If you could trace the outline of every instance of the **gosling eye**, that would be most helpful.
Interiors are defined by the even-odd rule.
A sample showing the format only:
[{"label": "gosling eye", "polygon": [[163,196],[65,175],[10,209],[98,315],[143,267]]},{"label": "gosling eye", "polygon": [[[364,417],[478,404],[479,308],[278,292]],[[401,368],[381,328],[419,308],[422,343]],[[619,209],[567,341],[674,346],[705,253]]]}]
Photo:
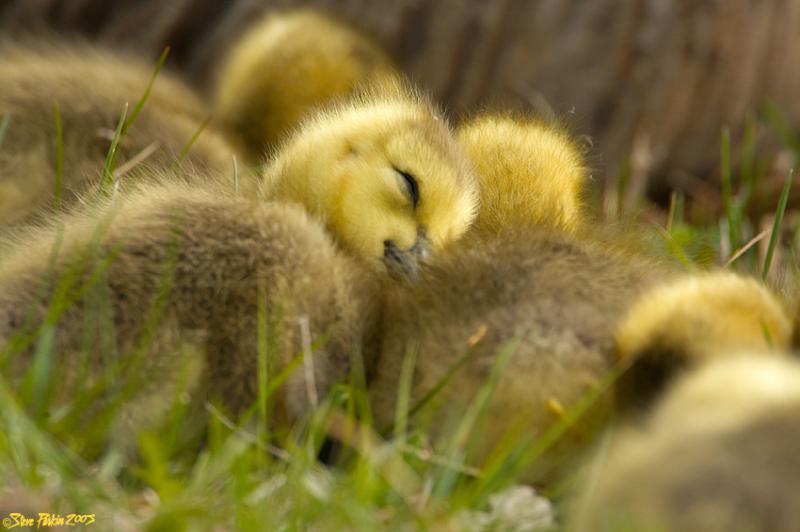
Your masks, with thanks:
[{"label": "gosling eye", "polygon": [[420,201],[418,184],[414,176],[407,172],[401,170],[396,167],[392,167],[402,179],[404,189],[410,198],[413,207],[415,210]]}]

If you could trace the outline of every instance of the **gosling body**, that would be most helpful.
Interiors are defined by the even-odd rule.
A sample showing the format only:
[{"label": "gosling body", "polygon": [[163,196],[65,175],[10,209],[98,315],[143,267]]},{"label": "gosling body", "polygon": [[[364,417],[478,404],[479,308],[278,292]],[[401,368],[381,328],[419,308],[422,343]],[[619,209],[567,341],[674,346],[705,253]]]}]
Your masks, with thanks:
[{"label": "gosling body", "polygon": [[[447,381],[416,421],[442,439],[456,430],[452,423],[463,418],[507,349],[513,349],[495,384],[481,427],[473,427],[473,465],[487,464],[509,442],[530,442],[561,426],[562,433],[551,450],[521,472],[523,480],[554,483],[587,447],[610,413],[610,394],[599,393],[615,365],[613,332],[628,306],[648,287],[678,273],[671,266],[661,265],[600,236],[581,229],[584,216],[581,196],[586,171],[579,151],[566,135],[542,123],[501,115],[481,115],[461,125],[457,137],[476,167],[481,193],[480,215],[462,243],[449,249],[427,268],[417,286],[389,291],[384,312],[382,342],[371,390],[374,412],[380,426],[391,424],[397,407],[402,364],[409,355],[416,361],[410,402],[412,406]],[[593,394],[597,395],[587,413],[570,427],[570,412]]]},{"label": "gosling body", "polygon": [[[89,45],[58,40],[20,45],[5,41],[0,44],[0,117],[7,117],[8,123],[0,149],[0,226],[26,221],[53,209],[56,195],[60,194],[62,207],[68,207],[80,197],[90,195],[98,190],[105,163],[120,117],[127,107],[127,118],[132,119],[137,102],[143,97],[155,66],[125,55],[110,53]],[[210,130],[202,131],[186,154],[182,165],[176,163],[194,136],[202,130],[211,113],[190,88],[167,72],[160,72],[144,106],[118,145],[116,167],[124,169],[127,162],[134,167],[127,171],[148,167],[163,170],[180,165],[187,176],[206,170],[227,171],[231,168],[232,149],[222,137]],[[57,192],[56,171],[59,156],[54,105],[57,105],[62,128],[62,147],[61,190]],[[117,174],[123,187],[126,181],[123,175]]]},{"label": "gosling body", "polygon": [[648,418],[640,426],[629,426],[615,432],[606,448],[586,466],[592,477],[585,479],[580,494],[572,509],[569,530],[621,531],[626,530],[653,530],[697,532],[736,531],[758,532],[795,530],[800,522],[796,498],[800,485],[800,462],[795,448],[800,435],[800,365],[788,356],[768,356],[755,352],[728,352],[726,356],[707,361],[675,382]]},{"label": "gosling body", "polygon": [[[276,396],[273,423],[288,423],[303,415],[314,397],[322,397],[334,382],[347,375],[351,356],[359,347],[368,322],[374,316],[370,278],[357,262],[339,252],[322,227],[297,208],[228,194],[228,185],[196,187],[173,181],[164,185],[146,184],[95,212],[81,212],[63,218],[63,238],[57,226],[19,231],[17,244],[6,248],[0,265],[0,344],[13,350],[9,375],[18,378],[29,368],[35,347],[15,342],[43,325],[54,327],[54,351],[62,380],[61,392],[67,397],[78,385],[80,353],[88,348],[90,375],[95,380],[111,366],[122,364],[141,387],[127,411],[135,419],[146,411],[148,423],[159,418],[170,404],[169,399],[188,363],[193,397],[219,397],[228,412],[239,415],[258,398],[259,353],[267,353],[267,375],[274,376],[312,346],[303,343],[301,320],[306,320],[313,349],[313,383],[307,381],[308,372],[294,371]],[[51,300],[71,300],[54,316]],[[54,271],[49,274],[52,250],[57,250]],[[267,338],[260,344],[258,330],[266,331]]]},{"label": "gosling body", "polygon": [[[438,438],[450,435],[504,356],[511,356],[500,372],[480,426],[474,427],[472,465],[482,465],[507,442],[535,440],[567,419],[569,412],[598,388],[614,366],[613,328],[633,299],[648,286],[662,279],[669,269],[601,243],[596,243],[546,229],[504,232],[475,246],[456,246],[426,270],[417,286],[390,291],[384,311],[381,350],[370,386],[374,415],[379,427],[390,425],[397,409],[402,364],[409,355],[416,359],[410,404],[415,405],[453,371],[446,384],[413,420]],[[610,412],[609,394],[599,394],[586,415],[566,430],[548,453],[522,471],[522,479],[535,482],[554,482],[571,466],[572,460],[586,449]]]}]

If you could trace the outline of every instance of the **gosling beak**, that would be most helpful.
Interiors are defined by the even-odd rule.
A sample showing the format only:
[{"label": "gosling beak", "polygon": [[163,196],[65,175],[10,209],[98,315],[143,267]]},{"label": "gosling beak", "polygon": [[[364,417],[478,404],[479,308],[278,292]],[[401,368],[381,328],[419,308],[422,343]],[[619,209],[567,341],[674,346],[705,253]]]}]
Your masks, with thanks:
[{"label": "gosling beak", "polygon": [[420,259],[427,254],[427,250],[425,246],[420,246],[419,240],[408,250],[403,250],[396,246],[393,241],[388,240],[384,242],[384,254],[383,261],[390,275],[403,280],[419,281]]}]

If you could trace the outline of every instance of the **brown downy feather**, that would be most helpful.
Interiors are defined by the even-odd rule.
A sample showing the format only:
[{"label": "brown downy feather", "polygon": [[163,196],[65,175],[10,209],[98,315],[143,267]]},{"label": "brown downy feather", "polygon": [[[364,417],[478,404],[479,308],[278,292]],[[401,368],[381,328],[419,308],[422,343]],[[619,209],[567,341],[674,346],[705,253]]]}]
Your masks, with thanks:
[{"label": "brown downy feather", "polygon": [[[507,230],[474,246],[456,246],[426,271],[419,284],[389,291],[384,311],[382,344],[370,390],[373,401],[374,414],[379,426],[389,425],[395,417],[402,364],[409,354],[416,355],[411,406],[423,399],[453,369],[453,376],[412,422],[431,430],[435,439],[452,433],[484,385],[505,349],[514,349],[496,384],[482,422],[470,432],[475,439],[473,463],[480,464],[504,438],[536,440],[561,421],[565,421],[570,411],[598,385],[614,366],[612,329],[630,303],[646,287],[664,277],[664,268],[642,258],[615,250],[613,246],[544,229]],[[529,466],[522,478],[531,481],[552,481],[575,454],[585,448],[608,414],[608,397],[601,394],[585,417],[558,439],[557,447]]]},{"label": "brown downy feather", "polygon": [[[304,351],[300,320],[308,320],[313,359],[314,383],[306,382],[302,365],[276,394],[273,422],[279,427],[302,416],[309,406],[311,385],[322,398],[334,382],[349,375],[350,356],[359,349],[369,321],[376,319],[371,277],[354,261],[340,253],[323,229],[298,208],[235,196],[222,186],[195,187],[175,182],[159,185],[148,184],[96,211],[64,217],[62,239],[57,224],[45,229],[28,229],[17,235],[18,244],[6,249],[0,266],[0,339],[11,340],[44,324],[52,325],[59,372],[59,394],[66,398],[76,389],[81,351],[88,344],[89,379],[94,381],[115,365],[123,364],[126,384],[134,378],[136,398],[124,412],[138,426],[160,419],[183,372],[187,370],[194,397],[219,397],[228,410],[239,415],[258,398],[259,327],[266,331],[268,375],[273,377]],[[29,345],[12,357],[9,376],[16,380],[29,366],[34,347]],[[55,316],[48,304],[55,293],[74,301]],[[50,275],[50,254],[57,250],[54,272]],[[259,321],[259,298],[263,304],[263,321]],[[108,394],[121,392],[115,384]]]}]

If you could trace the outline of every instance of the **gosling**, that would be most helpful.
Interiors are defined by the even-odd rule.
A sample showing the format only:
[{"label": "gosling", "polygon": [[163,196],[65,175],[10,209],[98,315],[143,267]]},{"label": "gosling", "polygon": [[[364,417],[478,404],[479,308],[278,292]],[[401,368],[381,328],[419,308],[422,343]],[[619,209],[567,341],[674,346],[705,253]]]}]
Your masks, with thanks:
[{"label": "gosling", "polygon": [[704,362],[674,383],[643,425],[625,427],[611,435],[609,444],[587,465],[585,478],[571,510],[568,530],[606,532],[628,530],[654,530],[695,532],[752,531],[789,532],[797,529],[800,519],[797,495],[800,490],[800,464],[795,445],[800,437],[800,364],[788,356],[770,356],[756,351],[734,352]]},{"label": "gosling", "polygon": [[[91,45],[56,40],[22,46],[4,40],[0,45],[0,116],[9,120],[0,149],[0,227],[30,221],[53,210],[56,196],[61,198],[60,207],[67,208],[99,187],[107,156],[121,115],[127,104],[128,120],[132,118],[136,104],[145,92],[155,67],[130,56],[109,53]],[[202,128],[210,113],[196,94],[180,80],[163,71],[157,77],[145,104],[118,146],[116,178],[125,184],[124,173],[148,167],[162,170],[180,166],[186,177],[205,170],[229,171],[234,152],[221,135]],[[59,155],[54,104],[58,106],[62,130],[62,190],[57,190],[56,175]],[[188,152],[183,153],[198,132]],[[185,157],[182,165],[177,164],[179,157]]]},{"label": "gosling", "polygon": [[[628,306],[644,289],[675,273],[672,269],[603,239],[602,235],[587,235],[580,229],[584,218],[581,195],[586,168],[577,145],[556,128],[531,120],[487,113],[460,125],[457,137],[476,167],[481,194],[479,216],[461,244],[448,249],[424,272],[417,286],[387,291],[380,348],[370,389],[375,417],[381,427],[394,421],[402,366],[410,354],[416,361],[410,404],[427,397],[445,377],[448,383],[415,421],[418,426],[430,427],[435,438],[443,438],[454,429],[448,420],[460,419],[483,385],[507,345],[515,349],[497,381],[481,427],[475,429],[473,464],[487,463],[504,442],[541,437],[569,418],[569,412],[601,387],[614,365],[612,331]],[[610,413],[608,396],[600,393],[595,403],[541,460],[520,470],[525,481],[555,482],[584,450]]]},{"label": "gosling", "polygon": [[218,125],[230,134],[239,138],[250,160],[257,162],[289,132],[295,127],[310,109],[351,94],[358,85],[370,83],[382,77],[395,75],[395,68],[387,53],[371,38],[346,24],[313,10],[295,10],[270,14],[258,22],[238,41],[227,55],[219,71],[215,97],[215,112]]},{"label": "gosling", "polygon": [[[295,206],[265,202],[228,193],[228,183],[212,186],[210,177],[202,188],[174,180],[139,183],[135,189],[97,209],[82,209],[45,228],[24,228],[15,232],[16,244],[5,249],[0,264],[0,349],[13,350],[7,375],[13,384],[28,370],[36,347],[18,341],[49,327],[53,329],[60,399],[69,398],[80,384],[81,368],[88,369],[91,384],[112,368],[125,368],[123,382],[132,382],[137,395],[126,403],[122,418],[129,419],[125,434],[160,422],[185,371],[191,396],[199,401],[217,397],[231,414],[240,414],[258,399],[259,375],[275,376],[304,352],[311,371],[295,370],[276,394],[273,427],[277,430],[298,419],[340,379],[348,376],[351,354],[361,346],[370,321],[376,319],[371,278],[358,261],[339,251],[324,229]],[[121,391],[113,386],[98,406],[112,400]],[[267,349],[266,367],[259,369],[259,352]],[[260,327],[268,332],[267,344],[259,344]],[[82,353],[90,354],[81,367]]]},{"label": "gosling", "polygon": [[458,239],[467,231],[477,212],[478,190],[473,168],[445,121],[426,98],[403,83],[389,81],[372,85],[348,101],[334,105],[308,119],[278,150],[266,169],[259,192],[266,199],[300,204],[315,218],[324,224],[342,247],[372,267],[413,278],[418,272],[420,263]]},{"label": "gosling", "polygon": [[615,384],[619,410],[631,413],[645,411],[654,398],[658,397],[672,378],[710,358],[724,356],[731,351],[746,350],[764,353],[779,353],[789,348],[792,336],[792,323],[783,302],[762,283],[754,279],[730,272],[721,271],[688,275],[658,286],[643,294],[633,304],[615,330],[616,355],[626,369]]}]

